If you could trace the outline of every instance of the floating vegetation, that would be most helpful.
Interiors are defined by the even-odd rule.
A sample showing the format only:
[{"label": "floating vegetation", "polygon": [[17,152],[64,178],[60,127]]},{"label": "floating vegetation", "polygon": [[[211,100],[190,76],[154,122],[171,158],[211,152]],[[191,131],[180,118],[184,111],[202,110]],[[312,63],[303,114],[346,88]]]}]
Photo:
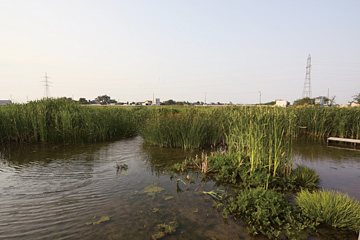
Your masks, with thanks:
[{"label": "floating vegetation", "polygon": [[116,161],[116,166],[115,166],[117,170],[117,172],[122,171],[122,170],[127,171],[128,169],[128,165],[126,164],[120,164],[117,162]]},{"label": "floating vegetation", "polygon": [[165,237],[166,233],[165,235],[165,232],[158,232],[154,234],[153,233],[152,238],[154,240],[160,239],[164,237]]},{"label": "floating vegetation", "polygon": [[146,194],[147,194],[147,195],[152,197],[154,199],[156,196],[156,194],[161,192],[165,189],[160,187],[159,187],[154,184],[152,184],[148,186],[141,192]]},{"label": "floating vegetation", "polygon": [[199,209],[194,209],[193,211],[194,213],[198,213],[199,211]]},{"label": "floating vegetation", "polygon": [[159,209],[157,208],[153,208],[152,212],[155,213],[159,212]]},{"label": "floating vegetation", "polygon": [[213,191],[205,192],[207,191],[200,191],[200,193],[206,194],[212,197],[212,198],[217,200],[220,201],[223,199],[223,196]]},{"label": "floating vegetation", "polygon": [[171,196],[163,196],[163,199],[167,201],[172,199],[175,197]]},{"label": "floating vegetation", "polygon": [[160,239],[166,236],[166,235],[170,235],[175,233],[178,226],[178,222],[176,221],[172,221],[167,224],[163,223],[164,224],[158,224],[157,226],[160,231],[157,233],[152,235],[152,238],[153,240]]},{"label": "floating vegetation", "polygon": [[[98,225],[104,222],[110,221],[111,218],[108,216],[102,216],[98,221],[92,222],[87,222],[86,225]],[[93,218],[93,221],[96,217],[95,215]]]}]

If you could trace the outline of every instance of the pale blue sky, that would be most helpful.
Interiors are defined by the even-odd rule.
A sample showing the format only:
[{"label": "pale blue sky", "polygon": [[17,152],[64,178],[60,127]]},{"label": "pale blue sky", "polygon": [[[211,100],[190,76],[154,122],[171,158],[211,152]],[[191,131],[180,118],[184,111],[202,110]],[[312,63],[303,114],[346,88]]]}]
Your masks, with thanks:
[{"label": "pale blue sky", "polygon": [[46,71],[51,78],[50,96],[94,99],[98,95],[106,94],[119,101],[141,101],[152,98],[153,93],[162,100],[172,99],[176,100],[203,101],[206,93],[208,102],[259,103],[259,91],[262,91],[262,102],[283,99],[293,101],[302,97],[308,54],[312,56],[312,96],[327,95],[329,87],[331,96],[336,95],[337,103],[348,103],[360,90],[360,1],[333,1],[329,0],[295,1],[256,1],[230,1],[192,0],[186,1],[156,0],[132,1],[48,0],[0,0],[0,99],[13,99],[19,102],[43,98],[44,94],[43,77]]}]

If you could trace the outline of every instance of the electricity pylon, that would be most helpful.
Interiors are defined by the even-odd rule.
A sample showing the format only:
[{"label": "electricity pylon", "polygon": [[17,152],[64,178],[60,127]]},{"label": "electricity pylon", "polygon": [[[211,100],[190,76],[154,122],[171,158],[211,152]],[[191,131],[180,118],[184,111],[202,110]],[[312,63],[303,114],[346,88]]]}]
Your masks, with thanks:
[{"label": "electricity pylon", "polygon": [[306,74],[304,86],[303,93],[302,97],[305,98],[307,97],[310,98],[312,97],[311,86],[311,56],[310,53],[307,59]]}]

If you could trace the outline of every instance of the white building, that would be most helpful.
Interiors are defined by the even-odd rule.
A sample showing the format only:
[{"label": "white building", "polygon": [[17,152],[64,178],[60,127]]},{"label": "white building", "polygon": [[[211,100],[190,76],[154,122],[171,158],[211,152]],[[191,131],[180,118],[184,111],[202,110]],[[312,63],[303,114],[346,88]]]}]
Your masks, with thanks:
[{"label": "white building", "polygon": [[290,103],[288,101],[284,100],[276,100],[276,102],[275,106],[283,107],[287,107]]},{"label": "white building", "polygon": [[4,106],[9,105],[12,103],[11,100],[0,100],[0,106]]},{"label": "white building", "polygon": [[160,98],[153,98],[152,105],[153,106],[160,106]]}]

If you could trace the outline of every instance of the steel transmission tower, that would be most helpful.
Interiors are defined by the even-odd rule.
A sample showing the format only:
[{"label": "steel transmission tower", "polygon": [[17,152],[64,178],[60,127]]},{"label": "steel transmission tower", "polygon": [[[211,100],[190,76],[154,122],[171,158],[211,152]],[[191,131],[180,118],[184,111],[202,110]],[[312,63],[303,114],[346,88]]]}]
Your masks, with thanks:
[{"label": "steel transmission tower", "polygon": [[305,98],[307,97],[310,98],[312,97],[311,86],[311,56],[310,53],[307,59],[306,74],[304,86],[303,93],[302,97]]},{"label": "steel transmission tower", "polygon": [[50,94],[49,86],[50,87],[49,83],[51,83],[52,82],[48,81],[49,76],[48,78],[47,73],[45,73],[45,77],[44,75],[45,80],[41,82],[44,82],[45,90],[44,92],[45,98],[49,98]]}]

